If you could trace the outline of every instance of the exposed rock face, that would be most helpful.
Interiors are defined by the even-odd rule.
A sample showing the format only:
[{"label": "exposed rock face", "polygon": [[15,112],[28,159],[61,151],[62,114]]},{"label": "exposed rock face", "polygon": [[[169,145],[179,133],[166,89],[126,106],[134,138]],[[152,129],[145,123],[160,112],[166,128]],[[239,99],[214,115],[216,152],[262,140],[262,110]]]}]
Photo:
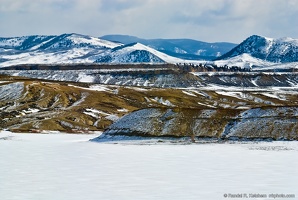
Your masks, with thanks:
[{"label": "exposed rock face", "polygon": [[176,70],[169,69],[160,67],[161,68],[153,69],[118,69],[90,70],[26,70],[14,70],[0,71],[0,75],[1,74],[15,75],[25,77],[59,81],[83,82],[113,85],[135,86],[154,87],[170,88],[171,87],[175,88],[178,87],[196,87],[200,85],[199,78],[189,73],[182,73]]},{"label": "exposed rock face", "polygon": [[112,85],[135,86],[171,88],[179,88],[205,86],[212,84],[225,86],[250,87],[269,87],[273,86],[286,87],[290,87],[298,85],[298,72],[286,72],[280,73],[276,72],[240,72],[236,73],[206,72],[183,73],[177,70],[159,67],[161,68],[143,69],[144,68],[135,69],[114,69],[106,70],[108,69],[96,70],[0,70],[0,74],[5,74],[9,75],[50,80],[60,81],[83,82]]},{"label": "exposed rock face", "polygon": [[214,84],[219,85],[225,86],[258,87],[270,87],[274,86],[285,87],[290,87],[294,86],[298,84],[298,73],[293,73],[289,72],[285,73],[276,73],[256,72],[253,72],[249,73],[216,73],[212,74],[204,73],[193,73],[199,77],[198,82],[202,85]]},{"label": "exposed rock face", "polygon": [[198,137],[211,137],[225,139],[236,139],[240,138],[247,139],[275,139],[298,140],[298,107],[266,107],[264,108],[255,108],[247,110],[219,109],[204,109],[200,110],[192,109],[170,109],[152,108],[139,110],[125,116],[110,126],[99,139],[118,135],[151,137],[154,136],[169,136],[173,137],[190,136],[194,135]]}]

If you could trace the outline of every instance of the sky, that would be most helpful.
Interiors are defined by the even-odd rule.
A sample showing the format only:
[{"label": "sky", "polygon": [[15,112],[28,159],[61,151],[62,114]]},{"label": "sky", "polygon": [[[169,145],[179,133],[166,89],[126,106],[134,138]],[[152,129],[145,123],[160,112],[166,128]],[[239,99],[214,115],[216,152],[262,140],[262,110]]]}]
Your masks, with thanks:
[{"label": "sky", "polygon": [[274,38],[289,37],[298,38],[298,0],[0,0],[0,37],[6,37],[30,35],[57,35],[65,33],[78,33],[97,37],[109,34],[119,34],[130,35],[148,39],[159,38],[187,38],[210,42],[228,42],[239,43],[251,35],[259,35]]}]

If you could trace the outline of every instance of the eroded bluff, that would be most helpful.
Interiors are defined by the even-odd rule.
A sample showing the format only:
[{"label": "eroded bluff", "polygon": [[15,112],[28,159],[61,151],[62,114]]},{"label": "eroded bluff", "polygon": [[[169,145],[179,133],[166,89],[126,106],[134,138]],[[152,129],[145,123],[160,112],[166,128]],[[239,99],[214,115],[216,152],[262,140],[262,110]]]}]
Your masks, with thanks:
[{"label": "eroded bluff", "polygon": [[294,140],[298,140],[298,107],[265,107],[263,108],[253,108],[248,110],[226,109],[205,109],[201,110],[193,109],[174,109],[152,108],[139,110],[131,113],[123,117],[111,125],[98,139],[110,138],[114,136],[122,135],[126,136],[161,137],[173,137],[194,136],[202,138],[235,139],[259,139]]}]

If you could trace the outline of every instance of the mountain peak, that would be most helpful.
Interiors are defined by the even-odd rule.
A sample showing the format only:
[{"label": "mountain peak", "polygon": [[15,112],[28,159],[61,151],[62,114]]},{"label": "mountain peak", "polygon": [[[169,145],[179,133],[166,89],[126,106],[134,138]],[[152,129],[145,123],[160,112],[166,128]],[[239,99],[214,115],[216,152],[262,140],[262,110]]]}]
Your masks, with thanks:
[{"label": "mountain peak", "polygon": [[219,58],[217,60],[230,58],[236,56],[246,53],[256,58],[262,59],[267,61],[280,63],[289,62],[298,62],[298,39],[286,38],[274,39],[256,35],[252,35],[246,39],[240,44],[234,48],[229,52],[225,54]]},{"label": "mountain peak", "polygon": [[143,44],[138,42],[134,42],[136,43],[132,43],[120,46],[112,49],[104,56],[100,56],[96,61],[96,62],[101,63],[107,63],[105,62],[112,63],[173,63],[182,62],[184,61],[178,58],[174,57],[173,57],[154,49]]},{"label": "mountain peak", "polygon": [[257,39],[266,38],[264,36],[256,35],[252,35],[247,38],[248,39]]}]

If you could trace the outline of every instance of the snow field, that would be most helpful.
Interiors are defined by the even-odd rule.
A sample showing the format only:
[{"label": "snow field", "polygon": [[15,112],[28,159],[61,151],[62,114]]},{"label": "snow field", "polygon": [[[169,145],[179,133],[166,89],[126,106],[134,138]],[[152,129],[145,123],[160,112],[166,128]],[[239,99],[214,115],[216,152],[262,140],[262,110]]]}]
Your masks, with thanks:
[{"label": "snow field", "polygon": [[203,199],[207,200],[222,199],[225,193],[289,193],[298,195],[298,172],[297,168],[298,162],[297,154],[298,148],[298,142],[292,142],[216,144],[184,145],[139,145],[135,143],[127,144],[107,144],[87,141],[99,135],[37,134],[14,134],[6,132],[0,132],[0,195],[2,200],[22,200],[26,199],[61,200],[69,199],[76,200],[86,199],[90,200],[97,199]]}]

